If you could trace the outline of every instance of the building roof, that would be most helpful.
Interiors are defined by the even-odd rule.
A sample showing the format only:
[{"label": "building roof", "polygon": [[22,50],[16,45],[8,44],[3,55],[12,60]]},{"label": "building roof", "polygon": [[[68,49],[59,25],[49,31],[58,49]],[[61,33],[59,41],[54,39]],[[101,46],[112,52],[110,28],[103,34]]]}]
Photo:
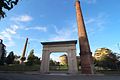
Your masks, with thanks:
[{"label": "building roof", "polygon": [[64,54],[59,57],[66,57],[68,55]]},{"label": "building roof", "polygon": [[61,44],[77,44],[77,40],[71,40],[69,41],[60,41],[48,42],[41,42],[42,45],[48,45]]}]

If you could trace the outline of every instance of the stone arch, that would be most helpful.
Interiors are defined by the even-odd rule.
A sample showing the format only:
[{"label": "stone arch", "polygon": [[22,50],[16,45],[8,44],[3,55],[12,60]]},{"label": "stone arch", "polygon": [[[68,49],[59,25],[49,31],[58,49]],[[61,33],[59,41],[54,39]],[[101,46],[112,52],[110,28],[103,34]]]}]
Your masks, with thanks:
[{"label": "stone arch", "polygon": [[76,55],[76,48],[77,40],[72,40],[74,41],[66,41],[52,42],[44,42],[40,43],[43,45],[42,58],[42,60],[40,70],[41,73],[49,73],[49,64],[50,54],[53,52],[66,52],[68,55],[68,73],[73,74],[78,72],[77,64]]}]

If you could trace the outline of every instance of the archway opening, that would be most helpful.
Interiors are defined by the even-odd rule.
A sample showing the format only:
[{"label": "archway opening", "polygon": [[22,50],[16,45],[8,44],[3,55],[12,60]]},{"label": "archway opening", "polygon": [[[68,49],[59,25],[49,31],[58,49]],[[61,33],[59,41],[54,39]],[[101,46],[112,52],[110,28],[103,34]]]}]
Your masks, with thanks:
[{"label": "archway opening", "polygon": [[67,58],[68,54],[64,52],[55,52],[50,54],[49,67],[49,71],[62,71],[60,72],[64,71],[68,71],[68,56]]}]

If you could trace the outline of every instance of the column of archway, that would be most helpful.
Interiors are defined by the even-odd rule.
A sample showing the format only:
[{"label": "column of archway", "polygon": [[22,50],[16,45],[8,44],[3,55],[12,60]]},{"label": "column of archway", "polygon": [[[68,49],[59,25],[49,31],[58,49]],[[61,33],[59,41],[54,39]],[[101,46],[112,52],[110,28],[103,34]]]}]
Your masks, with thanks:
[{"label": "column of archway", "polygon": [[68,55],[68,73],[73,73],[73,74],[78,72],[77,64],[76,55],[76,50],[75,49],[71,49],[67,51]]},{"label": "column of archway", "polygon": [[40,70],[41,73],[48,73],[49,71],[49,58],[50,54],[49,50],[43,50],[42,55],[42,60]]}]

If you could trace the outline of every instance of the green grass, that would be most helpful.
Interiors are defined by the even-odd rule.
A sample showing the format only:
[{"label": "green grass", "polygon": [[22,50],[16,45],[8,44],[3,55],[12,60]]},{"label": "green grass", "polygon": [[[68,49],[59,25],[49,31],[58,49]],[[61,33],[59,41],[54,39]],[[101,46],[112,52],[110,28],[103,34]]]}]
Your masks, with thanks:
[{"label": "green grass", "polygon": [[[36,65],[30,66],[17,64],[10,64],[12,65],[8,65],[0,66],[0,71],[24,71],[22,72],[27,71],[39,71],[40,69],[40,65]],[[69,68],[65,65],[63,66],[52,66],[48,67],[50,68],[50,71],[67,71],[68,69]]]},{"label": "green grass", "polygon": [[96,73],[107,74],[120,74],[120,69],[119,71],[117,70],[97,70]]},{"label": "green grass", "polygon": [[[27,65],[13,64],[12,65],[8,65],[0,66],[0,71],[12,71],[19,72],[32,71],[39,71],[40,69],[40,65],[26,66]],[[95,74],[120,74],[120,70],[97,70],[96,69]],[[50,67],[50,71],[68,71],[68,67],[66,66],[50,66],[49,69]],[[81,71],[80,69],[79,71]]]},{"label": "green grass", "polygon": [[51,66],[49,67],[50,71],[68,71],[68,69],[67,65],[63,65],[61,66]]},{"label": "green grass", "polygon": [[[18,72],[31,71],[39,71],[40,69],[40,65],[36,65],[30,66],[17,64],[10,64],[12,65],[8,65],[0,66],[0,71],[13,71]],[[68,67],[65,65],[63,66],[52,66],[48,67],[50,68],[50,71],[68,71]]]},{"label": "green grass", "polygon": [[40,70],[40,65],[29,66],[23,65],[18,65],[20,64],[16,65],[12,64],[14,65],[8,65],[0,66],[0,71],[36,71]]}]

